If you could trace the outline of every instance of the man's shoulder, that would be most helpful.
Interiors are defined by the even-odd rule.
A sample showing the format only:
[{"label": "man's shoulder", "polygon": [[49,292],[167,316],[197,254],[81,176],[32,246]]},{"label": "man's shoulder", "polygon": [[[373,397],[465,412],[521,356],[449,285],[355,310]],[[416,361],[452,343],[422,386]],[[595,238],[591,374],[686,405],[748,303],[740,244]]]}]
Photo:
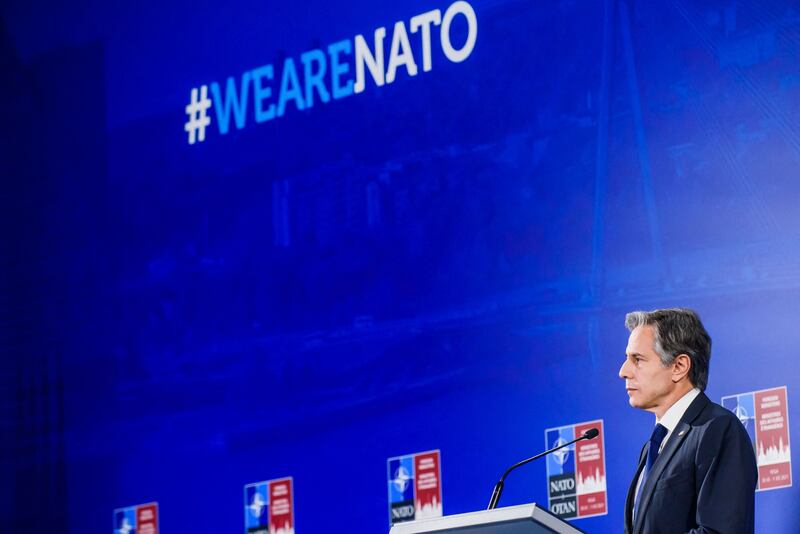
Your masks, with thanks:
[{"label": "man's shoulder", "polygon": [[751,478],[754,487],[757,474],[756,459],[751,439],[745,427],[734,412],[709,400],[692,423],[693,440],[701,463],[711,461],[711,457],[718,455],[723,450],[728,451],[726,455],[730,461],[735,463],[738,469]]},{"label": "man's shoulder", "polygon": [[727,433],[731,432],[746,437],[747,433],[742,423],[736,415],[730,410],[710,400],[706,404],[695,419],[691,424],[696,427],[703,427],[708,431],[712,431],[722,433]]},{"label": "man's shoulder", "polygon": [[704,410],[704,411],[708,412],[709,416],[715,418],[723,418],[737,420],[738,422],[738,419],[734,412],[714,402],[709,399],[708,403]]},{"label": "man's shoulder", "polygon": [[717,424],[722,423],[730,423],[738,419],[732,411],[712,401],[703,393],[701,398],[699,398],[695,401],[705,403],[693,422],[696,425],[713,422]]}]

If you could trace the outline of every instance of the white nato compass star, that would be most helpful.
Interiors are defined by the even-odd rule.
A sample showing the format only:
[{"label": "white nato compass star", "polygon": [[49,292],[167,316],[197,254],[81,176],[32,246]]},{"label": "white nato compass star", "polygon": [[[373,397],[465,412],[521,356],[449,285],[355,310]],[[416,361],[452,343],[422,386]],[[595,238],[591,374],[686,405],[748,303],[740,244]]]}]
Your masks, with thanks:
[{"label": "white nato compass star", "polygon": [[412,478],[409,472],[404,466],[400,465],[400,467],[396,470],[394,480],[393,478],[392,483],[395,487],[399,493],[404,493],[408,486],[409,482]]},{"label": "white nato compass star", "polygon": [[[564,448],[558,450],[553,453],[555,460],[559,465],[564,465],[568,457],[569,453],[569,448]],[[553,443],[553,448],[565,445],[568,442],[561,437],[560,437]]]},{"label": "white nato compass star", "polygon": [[133,527],[129,522],[127,517],[123,517],[123,521],[118,530],[119,534],[129,534],[133,529]]},{"label": "white nato compass star", "polygon": [[737,404],[735,410],[735,414],[745,428],[748,426],[749,415],[747,411],[741,404]]},{"label": "white nato compass star", "polygon": [[260,517],[263,509],[267,504],[262,496],[260,492],[255,492],[253,497],[252,502],[248,507],[252,516],[256,518]]}]

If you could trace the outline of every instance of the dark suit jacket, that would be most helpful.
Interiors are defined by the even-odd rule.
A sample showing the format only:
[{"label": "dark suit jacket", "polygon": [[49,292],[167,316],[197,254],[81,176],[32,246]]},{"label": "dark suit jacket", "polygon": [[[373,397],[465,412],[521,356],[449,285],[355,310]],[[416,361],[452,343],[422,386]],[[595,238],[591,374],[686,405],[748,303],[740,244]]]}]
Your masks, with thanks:
[{"label": "dark suit jacket", "polygon": [[642,450],[635,476],[628,492],[625,509],[625,534],[666,534],[691,533],[752,534],[754,530],[754,496],[758,475],[753,446],[746,431],[736,416],[730,411],[710,401],[702,392],[690,405],[660,453],[642,489],[636,521],[632,524],[632,511],[638,477],[646,462],[648,443]]}]

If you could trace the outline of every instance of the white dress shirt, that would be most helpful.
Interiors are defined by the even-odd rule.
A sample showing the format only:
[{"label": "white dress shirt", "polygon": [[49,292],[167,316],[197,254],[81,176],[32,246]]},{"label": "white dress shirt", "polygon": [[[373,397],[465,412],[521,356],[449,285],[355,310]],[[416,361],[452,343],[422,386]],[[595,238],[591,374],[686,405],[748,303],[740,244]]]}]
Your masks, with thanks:
[{"label": "white dress shirt", "polygon": [[665,413],[661,419],[656,418],[656,424],[660,424],[667,429],[667,433],[662,441],[659,450],[659,454],[667,442],[683,416],[690,405],[701,392],[698,388],[693,388],[671,406]]},{"label": "white dress shirt", "polygon": [[[693,388],[677,401],[666,411],[661,419],[656,418],[656,424],[660,424],[667,429],[667,433],[660,444],[659,453],[662,451],[664,446],[667,442],[683,416],[690,405],[701,392],[698,388]],[[638,477],[635,496],[639,492],[639,488],[642,482],[645,470],[643,468]]]}]

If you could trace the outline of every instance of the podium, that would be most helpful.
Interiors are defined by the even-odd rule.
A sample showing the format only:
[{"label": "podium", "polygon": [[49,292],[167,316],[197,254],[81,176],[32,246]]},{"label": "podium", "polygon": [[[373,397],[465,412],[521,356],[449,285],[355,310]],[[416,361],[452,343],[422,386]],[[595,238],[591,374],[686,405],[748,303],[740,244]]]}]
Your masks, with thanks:
[{"label": "podium", "polygon": [[396,524],[390,529],[390,534],[422,534],[426,533],[473,534],[585,534],[585,532],[562,520],[545,509],[533,503],[528,504],[421,520]]}]

